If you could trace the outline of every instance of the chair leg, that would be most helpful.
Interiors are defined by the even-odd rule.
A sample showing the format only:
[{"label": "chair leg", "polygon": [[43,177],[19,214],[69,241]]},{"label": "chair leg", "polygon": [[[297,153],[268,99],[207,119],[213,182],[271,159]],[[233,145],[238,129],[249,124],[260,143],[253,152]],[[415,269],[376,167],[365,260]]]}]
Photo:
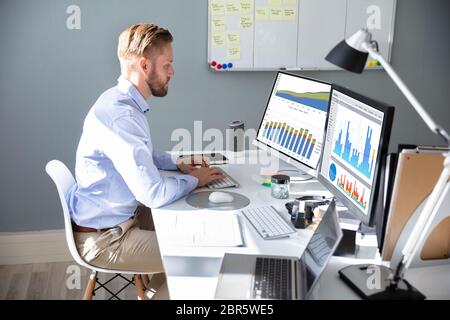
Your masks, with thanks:
[{"label": "chair leg", "polygon": [[150,281],[149,276],[146,274],[142,274],[141,276],[142,282],[146,290],[148,288]]},{"label": "chair leg", "polygon": [[96,271],[92,271],[91,275],[89,277],[89,281],[86,288],[83,298],[83,300],[90,300],[92,299],[93,291],[94,291],[97,279],[97,273]]},{"label": "chair leg", "polygon": [[138,297],[139,300],[146,300],[143,287],[141,280],[142,282],[142,280],[140,275],[135,274],[134,277],[135,287],[136,293]]}]

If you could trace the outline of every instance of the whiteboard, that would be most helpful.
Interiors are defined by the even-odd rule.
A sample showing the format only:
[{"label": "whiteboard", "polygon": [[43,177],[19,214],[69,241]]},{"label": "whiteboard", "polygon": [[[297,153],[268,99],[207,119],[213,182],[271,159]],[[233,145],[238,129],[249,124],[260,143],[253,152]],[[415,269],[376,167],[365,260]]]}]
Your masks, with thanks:
[{"label": "whiteboard", "polygon": [[[396,0],[208,0],[208,64],[214,71],[277,70],[281,69],[294,70],[341,70],[323,59],[335,45],[358,30],[364,27],[369,29],[378,43],[381,54],[390,62],[395,16]],[[367,69],[379,69],[375,61],[368,61]]]}]

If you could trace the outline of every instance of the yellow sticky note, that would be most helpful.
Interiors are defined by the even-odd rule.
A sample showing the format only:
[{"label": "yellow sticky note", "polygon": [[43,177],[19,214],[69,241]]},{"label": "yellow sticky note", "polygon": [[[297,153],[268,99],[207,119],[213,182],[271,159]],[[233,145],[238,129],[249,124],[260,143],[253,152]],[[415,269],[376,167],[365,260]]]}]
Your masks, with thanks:
[{"label": "yellow sticky note", "polygon": [[296,16],[296,8],[284,8],[282,14],[282,19],[285,20],[294,20]]},{"label": "yellow sticky note", "polygon": [[228,32],[227,35],[227,43],[229,47],[234,46],[232,47],[240,46],[240,33],[238,32]]},{"label": "yellow sticky note", "polygon": [[228,47],[227,52],[227,59],[234,60],[240,60],[240,55],[241,51],[240,46],[236,46],[234,47]]},{"label": "yellow sticky note", "polygon": [[282,1],[283,0],[268,0],[268,4],[271,5],[281,5]]},{"label": "yellow sticky note", "polygon": [[253,26],[253,16],[251,15],[244,15],[240,17],[240,22],[241,28],[245,29],[252,28]]},{"label": "yellow sticky note", "polygon": [[246,15],[254,13],[253,12],[253,2],[250,0],[240,0],[240,11],[241,15],[244,14]]},{"label": "yellow sticky note", "polygon": [[257,6],[256,9],[256,20],[268,20],[269,18],[269,11],[268,7]]},{"label": "yellow sticky note", "polygon": [[282,17],[284,8],[276,7],[271,7],[269,12],[271,21],[272,20],[282,20]]},{"label": "yellow sticky note", "polygon": [[283,2],[284,4],[297,5],[297,0],[283,0]]},{"label": "yellow sticky note", "polygon": [[225,44],[225,33],[223,32],[216,32],[215,34],[214,32],[212,36],[213,40],[213,45],[216,46],[220,46]]},{"label": "yellow sticky note", "polygon": [[214,17],[211,19],[212,27],[213,31],[225,31],[225,18],[223,17]]},{"label": "yellow sticky note", "polygon": [[240,11],[238,2],[235,0],[228,0],[226,4],[226,11],[228,15],[234,15],[239,13]]},{"label": "yellow sticky note", "polygon": [[223,1],[224,0],[213,0],[215,1],[211,1],[211,13],[213,16],[220,15],[225,15],[225,5]]}]

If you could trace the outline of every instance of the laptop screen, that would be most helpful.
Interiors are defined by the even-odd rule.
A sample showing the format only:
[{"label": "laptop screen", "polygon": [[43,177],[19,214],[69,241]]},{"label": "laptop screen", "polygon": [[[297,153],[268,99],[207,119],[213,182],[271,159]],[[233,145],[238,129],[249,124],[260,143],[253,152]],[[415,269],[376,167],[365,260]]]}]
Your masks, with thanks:
[{"label": "laptop screen", "polygon": [[335,201],[332,201],[310,240],[303,254],[299,260],[299,269],[300,273],[298,282],[300,286],[299,290],[300,298],[304,299],[308,298],[311,290],[315,285],[326,266],[329,259],[336,249],[342,237],[342,231],[339,225],[336,209]]}]

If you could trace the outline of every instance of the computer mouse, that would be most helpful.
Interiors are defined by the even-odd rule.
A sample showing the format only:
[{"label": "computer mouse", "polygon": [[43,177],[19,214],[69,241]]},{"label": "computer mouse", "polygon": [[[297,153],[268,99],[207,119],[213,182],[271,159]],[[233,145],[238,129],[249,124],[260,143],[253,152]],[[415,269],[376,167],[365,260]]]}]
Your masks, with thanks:
[{"label": "computer mouse", "polygon": [[228,203],[233,201],[234,197],[230,193],[217,191],[218,192],[212,192],[209,196],[209,201],[215,203]]}]

